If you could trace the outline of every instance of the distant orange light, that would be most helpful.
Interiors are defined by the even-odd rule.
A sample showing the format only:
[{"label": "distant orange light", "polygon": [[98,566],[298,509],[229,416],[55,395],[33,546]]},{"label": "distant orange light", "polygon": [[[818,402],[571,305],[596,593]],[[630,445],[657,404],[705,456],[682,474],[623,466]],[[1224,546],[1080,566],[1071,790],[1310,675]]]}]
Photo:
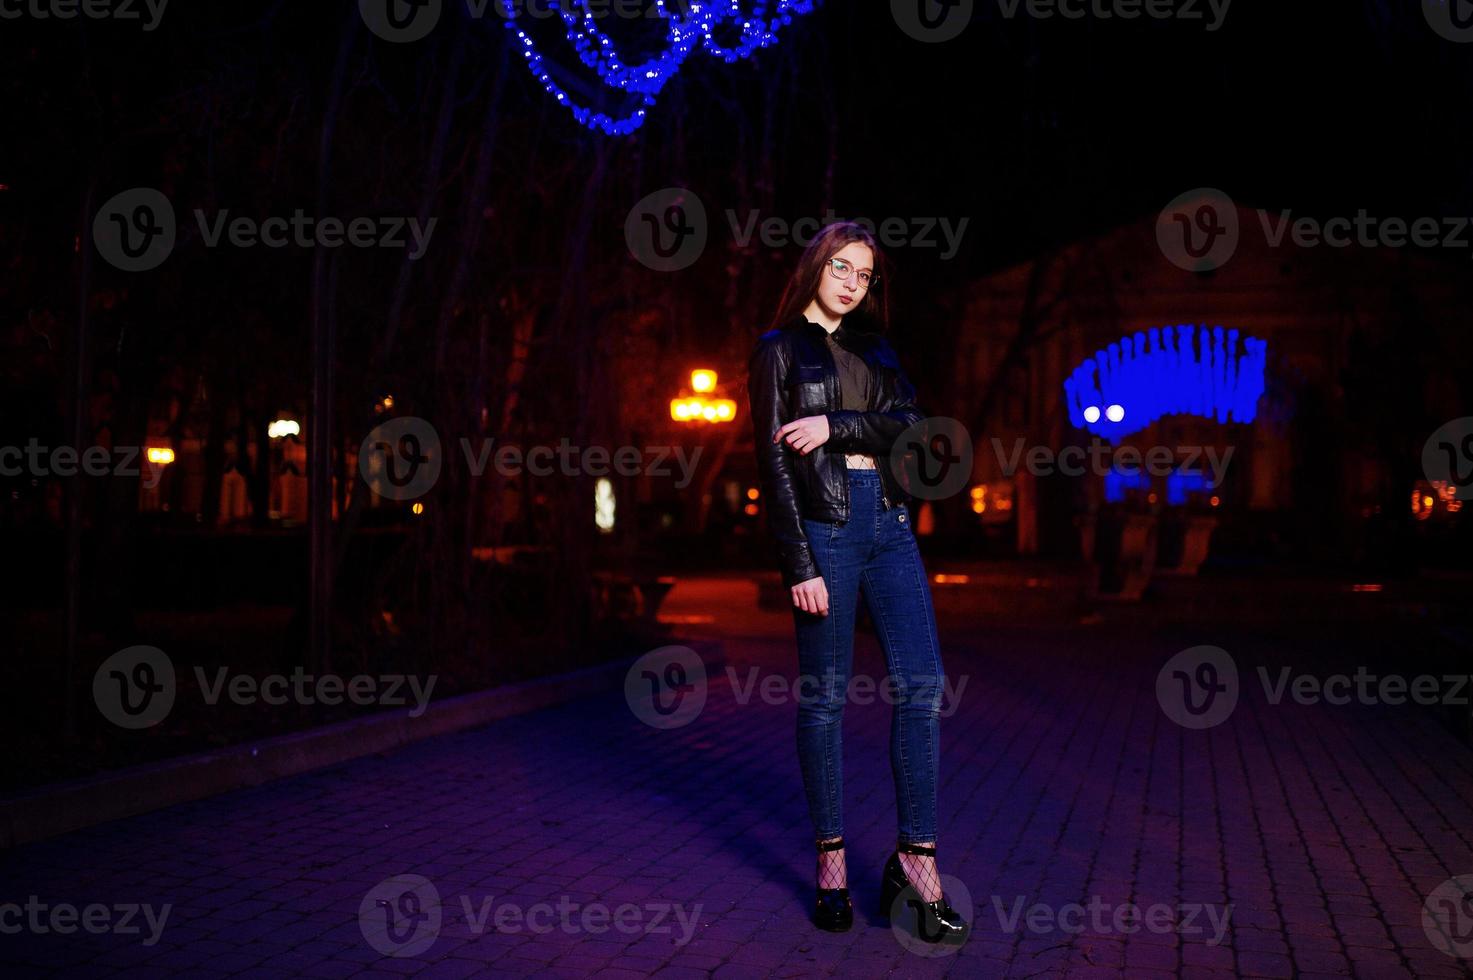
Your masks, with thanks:
[{"label": "distant orange light", "polygon": [[693,397],[673,399],[670,402],[671,419],[684,422],[700,421],[716,423],[728,422],[734,419],[737,405],[732,399],[709,399]]},{"label": "distant orange light", "polygon": [[1209,502],[1211,507],[1218,507],[1221,502],[1220,497],[1215,495],[1211,497]]},{"label": "distant orange light", "polygon": [[172,464],[175,460],[175,453],[171,448],[163,447],[150,447],[147,451],[147,458],[149,462],[159,465],[167,465]]},{"label": "distant orange light", "polygon": [[425,510],[423,502],[417,502],[412,505],[411,510],[414,515],[422,515]]},{"label": "distant orange light", "polygon": [[753,503],[745,504],[744,511],[748,516],[756,516],[759,512],[759,508],[757,504]]},{"label": "distant orange light", "polygon": [[707,393],[715,390],[717,379],[717,372],[706,369],[698,369],[691,372],[691,389],[698,393]]},{"label": "distant orange light", "polygon": [[1153,492],[1148,495],[1148,503],[1153,504],[1157,503],[1158,499],[1158,495]]},{"label": "distant orange light", "polygon": [[969,582],[969,575],[965,574],[952,574],[938,573],[933,576],[933,582],[940,584],[965,584]]},{"label": "distant orange light", "polygon": [[1352,586],[1352,591],[1357,592],[1379,592],[1383,591],[1383,585],[1378,583],[1367,583],[1365,584],[1356,584]]},{"label": "distant orange light", "polygon": [[746,491],[746,495],[749,500],[757,500],[759,497],[759,490],[755,487],[751,487]]}]

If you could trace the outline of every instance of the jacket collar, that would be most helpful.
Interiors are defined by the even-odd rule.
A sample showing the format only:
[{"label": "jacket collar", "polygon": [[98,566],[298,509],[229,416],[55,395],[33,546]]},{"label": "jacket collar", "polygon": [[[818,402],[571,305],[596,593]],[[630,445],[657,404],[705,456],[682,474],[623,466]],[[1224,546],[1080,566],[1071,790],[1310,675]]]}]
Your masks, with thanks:
[{"label": "jacket collar", "polygon": [[[853,348],[861,345],[869,333],[849,325],[846,318],[832,334],[833,339],[842,346]],[[806,318],[802,313],[797,313],[786,326],[800,330],[817,339],[823,339],[828,333],[823,326]]]}]

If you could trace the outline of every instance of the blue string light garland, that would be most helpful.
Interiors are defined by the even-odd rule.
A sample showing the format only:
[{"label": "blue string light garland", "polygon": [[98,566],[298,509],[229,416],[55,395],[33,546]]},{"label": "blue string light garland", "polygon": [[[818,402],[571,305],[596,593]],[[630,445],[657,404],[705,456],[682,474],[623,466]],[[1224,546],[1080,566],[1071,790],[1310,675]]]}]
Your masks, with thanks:
[{"label": "blue string light garland", "polygon": [[[518,0],[501,0],[506,28],[514,32],[530,71],[556,101],[567,107],[580,124],[613,135],[625,135],[639,128],[646,119],[647,110],[667,82],[677,74],[687,57],[698,48],[730,64],[776,43],[779,28],[791,24],[796,15],[811,13],[815,0],[779,0],[754,3],[752,14],[743,13],[738,0],[709,3],[691,2],[687,15],[672,15],[663,0],[654,0],[658,14],[669,24],[666,49],[637,65],[625,65],[610,37],[599,29],[587,0],[575,0],[568,4],[552,3],[564,23],[567,39],[583,64],[594,70],[608,88],[642,96],[640,107],[619,118],[577,104],[544,67],[543,56],[519,23]],[[715,40],[715,32],[730,25],[740,27],[740,37],[732,47],[723,46]]]}]

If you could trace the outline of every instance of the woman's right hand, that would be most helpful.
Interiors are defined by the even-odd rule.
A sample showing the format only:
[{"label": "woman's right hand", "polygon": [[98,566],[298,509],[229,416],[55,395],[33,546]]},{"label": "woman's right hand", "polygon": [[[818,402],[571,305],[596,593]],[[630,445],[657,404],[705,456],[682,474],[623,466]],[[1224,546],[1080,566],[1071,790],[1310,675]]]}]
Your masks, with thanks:
[{"label": "woman's right hand", "polygon": [[794,605],[806,612],[818,615],[827,615],[829,610],[828,593],[822,575],[791,586],[791,591]]}]

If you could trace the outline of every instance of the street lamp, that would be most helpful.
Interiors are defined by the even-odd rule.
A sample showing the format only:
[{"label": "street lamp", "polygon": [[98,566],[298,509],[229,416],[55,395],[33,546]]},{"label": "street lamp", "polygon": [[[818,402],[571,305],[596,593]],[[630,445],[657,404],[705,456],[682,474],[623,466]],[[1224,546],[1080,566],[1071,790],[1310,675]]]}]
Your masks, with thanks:
[{"label": "street lamp", "polygon": [[735,420],[736,404],[732,399],[703,397],[703,394],[715,391],[717,384],[717,372],[707,369],[692,370],[690,377],[690,387],[696,395],[683,395],[670,401],[671,418],[676,421],[703,423],[723,423]]}]

